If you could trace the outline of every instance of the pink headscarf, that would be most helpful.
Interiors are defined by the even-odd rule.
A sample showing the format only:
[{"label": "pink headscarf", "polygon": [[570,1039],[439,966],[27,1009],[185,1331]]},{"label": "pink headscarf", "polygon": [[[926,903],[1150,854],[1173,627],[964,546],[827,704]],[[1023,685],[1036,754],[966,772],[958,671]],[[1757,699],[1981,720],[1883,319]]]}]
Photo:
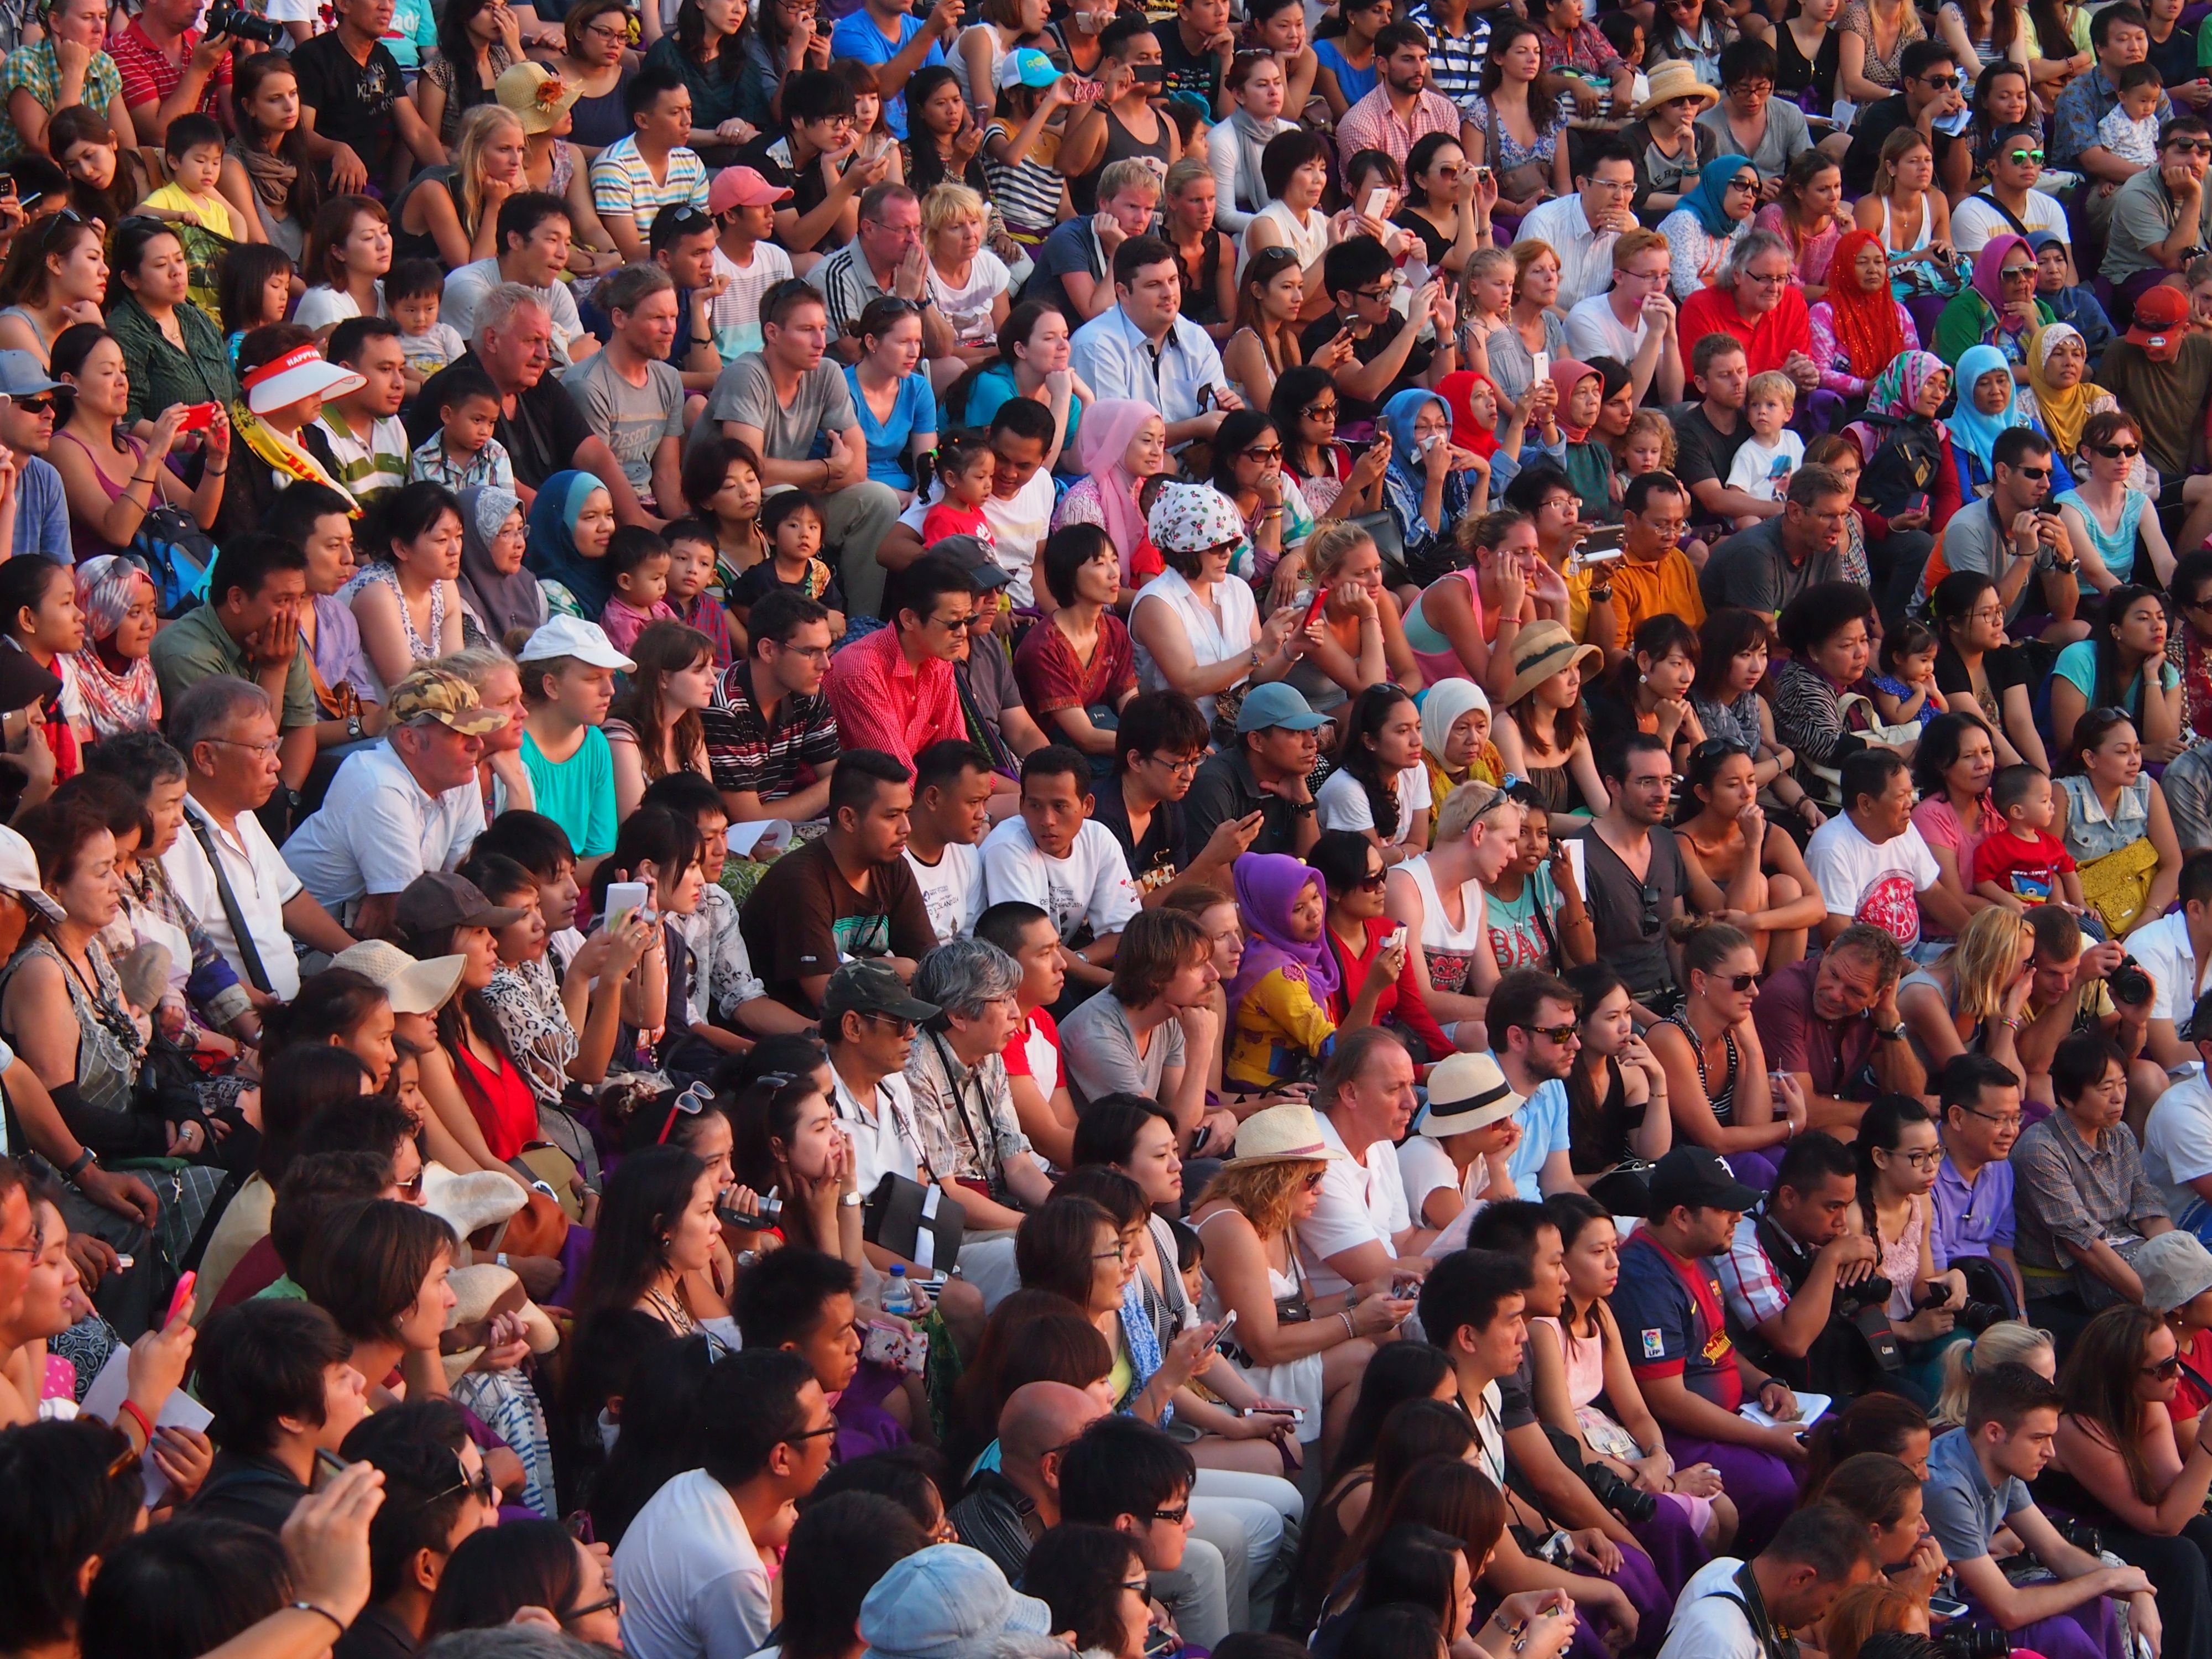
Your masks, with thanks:
[{"label": "pink headscarf", "polygon": [[1124,580],[1130,578],[1132,556],[1146,538],[1146,520],[1135,498],[1140,482],[1121,465],[1127,447],[1148,421],[1161,418],[1158,408],[1128,398],[1095,401],[1085,412],[1079,434],[1079,463],[1098,488],[1107,532],[1120,553]]}]

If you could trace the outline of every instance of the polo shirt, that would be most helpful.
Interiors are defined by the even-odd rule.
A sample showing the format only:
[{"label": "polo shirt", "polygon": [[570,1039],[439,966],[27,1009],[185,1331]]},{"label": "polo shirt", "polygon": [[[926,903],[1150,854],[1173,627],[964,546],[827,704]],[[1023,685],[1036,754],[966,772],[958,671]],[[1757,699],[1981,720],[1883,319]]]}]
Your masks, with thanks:
[{"label": "polo shirt", "polygon": [[296,829],[283,847],[283,860],[323,907],[337,916],[366,895],[398,894],[422,872],[455,869],[485,825],[483,795],[473,779],[434,798],[423,789],[386,741],[349,755],[341,764],[321,806]]},{"label": "polo shirt", "polygon": [[1754,1023],[1771,1068],[1809,1075],[1815,1092],[1838,1099],[1873,1098],[1870,1065],[1877,1042],[1870,1013],[1842,1021],[1825,1020],[1816,1013],[1813,995],[1819,959],[1808,957],[1773,975],[1764,985],[1753,1009]]},{"label": "polo shirt", "polygon": [[590,166],[590,179],[594,210],[603,216],[610,213],[631,216],[641,240],[648,235],[654,219],[663,209],[690,204],[703,213],[708,210],[708,193],[705,163],[696,151],[684,145],[672,149],[666,158],[664,179],[656,180],[631,133],[601,151]]},{"label": "polo shirt", "polygon": [[823,295],[831,340],[842,338],[869,303],[885,294],[855,240],[834,250],[807,273],[806,280]]},{"label": "polo shirt", "polygon": [[1260,811],[1265,815],[1262,828],[1249,850],[1255,853],[1296,854],[1299,822],[1303,815],[1281,797],[1260,792],[1241,741],[1237,748],[1215,751],[1200,765],[1183,803],[1187,829],[1186,845],[1203,848],[1221,823]]},{"label": "polo shirt", "polygon": [[2139,965],[2151,975],[2154,986],[2149,1018],[2172,1022],[2178,1027],[2188,1021],[2197,1001],[2212,981],[2212,968],[2202,977],[2197,972],[2194,950],[2189,937],[2186,915],[2177,912],[2145,925],[2129,937],[2128,944]]},{"label": "polo shirt", "polygon": [[1201,412],[1198,394],[1203,387],[1224,388],[1228,382],[1217,347],[1203,328],[1179,314],[1157,349],[1134,325],[1117,303],[1077,330],[1072,342],[1072,366],[1100,398],[1128,398],[1158,408],[1170,423],[1194,419]]},{"label": "polo shirt", "polygon": [[[281,1001],[296,997],[301,981],[294,945],[283,922],[283,906],[303,890],[301,879],[285,862],[254,812],[239,813],[234,831],[226,831],[188,794],[183,806],[189,820],[161,860],[173,889],[198,919],[218,951],[245,982],[252,983],[205,848],[212,843],[240,920],[245,923],[269,982],[267,989]],[[204,844],[196,825],[205,827],[209,842]]]},{"label": "polo shirt", "polygon": [[374,419],[365,432],[356,434],[336,405],[325,405],[316,424],[325,437],[337,466],[337,481],[362,501],[408,483],[409,462],[413,446],[408,442],[405,424],[396,416]]},{"label": "polo shirt", "polygon": [[2015,1234],[2014,1172],[2008,1160],[1997,1159],[1981,1166],[1971,1188],[1960,1175],[1955,1165],[1947,1158],[1939,1167],[1934,1190],[1935,1219],[1931,1243],[1934,1258],[1940,1264],[1955,1262],[1962,1257],[1989,1257],[1994,1249],[2011,1249]]},{"label": "polo shirt", "polygon": [[[203,37],[200,30],[185,29],[179,40],[179,60],[173,62],[144,31],[142,18],[134,17],[125,31],[107,40],[106,47],[121,78],[123,100],[127,110],[163,101],[182,84],[185,66]],[[199,112],[216,117],[220,107],[220,90],[233,84],[233,57],[227,52],[207,80],[202,99],[197,107]]]},{"label": "polo shirt", "polygon": [[1548,1079],[1529,1095],[1514,1117],[1522,1134],[1509,1159],[1508,1169],[1516,1190],[1529,1198],[1539,1195],[1542,1170],[1552,1153],[1570,1151],[1568,1099],[1564,1081]]},{"label": "polo shirt", "polygon": [[1657,1244],[1640,1229],[1619,1252],[1619,1280],[1609,1300],[1635,1375],[1640,1379],[1679,1376],[1689,1389],[1734,1413],[1742,1403],[1742,1383],[1726,1323],[1718,1273],[1710,1258],[1686,1262]]},{"label": "polo shirt", "polygon": [[1966,1428],[1959,1426],[1937,1436],[1929,1449],[1927,1479],[1923,1482],[1923,1513],[1930,1532],[1952,1563],[1987,1558],[1992,1539],[2008,1517],[2033,1505],[2027,1486],[2016,1477],[2006,1476],[2001,1486],[1993,1486],[1979,1464]]},{"label": "polo shirt", "polygon": [[[258,678],[240,645],[224,629],[214,606],[203,605],[186,612],[156,632],[149,653],[165,708],[174,708],[187,690],[210,677],[226,676],[258,684]],[[320,715],[305,653],[295,652],[287,674],[282,708],[278,712],[280,730],[286,732],[318,724]]]},{"label": "polo shirt", "polygon": [[750,684],[750,661],[734,662],[719,680],[709,706],[701,714],[713,781],[719,790],[756,793],[764,804],[785,798],[804,786],[799,774],[806,768],[810,783],[822,767],[834,765],[840,751],[837,723],[826,693],[787,694],[777,703],[772,721],[763,719],[754,699]]},{"label": "polo shirt", "polygon": [[1674,1606],[1659,1659],[1761,1659],[1766,1650],[1759,1640],[1743,1604],[1735,1580],[1744,1564],[1739,1558],[1719,1556],[1705,1564],[1685,1585]]},{"label": "polo shirt", "polygon": [[1324,1144],[1346,1156],[1326,1162],[1319,1200],[1312,1216],[1299,1224],[1298,1241],[1312,1294],[1327,1295],[1350,1289],[1349,1283],[1328,1267],[1326,1258],[1369,1243],[1379,1243],[1389,1257],[1396,1258],[1395,1234],[1413,1224],[1394,1147],[1389,1140],[1376,1141],[1365,1148],[1365,1165],[1356,1160],[1332,1118],[1326,1113],[1315,1114]]}]

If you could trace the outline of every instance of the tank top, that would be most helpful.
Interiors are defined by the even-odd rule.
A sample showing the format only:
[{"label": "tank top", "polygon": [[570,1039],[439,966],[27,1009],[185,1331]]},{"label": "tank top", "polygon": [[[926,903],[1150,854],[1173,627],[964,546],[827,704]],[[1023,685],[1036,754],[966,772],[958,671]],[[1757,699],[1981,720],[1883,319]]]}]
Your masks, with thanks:
[{"label": "tank top", "polygon": [[1732,1030],[1723,1032],[1727,1066],[1719,1089],[1715,1089],[1708,1077],[1705,1044],[1689,1024],[1686,1009],[1681,1009],[1668,1016],[1666,1022],[1681,1030],[1692,1049],[1716,1121],[1724,1126],[1732,1122],[1735,1089],[1738,1081],[1740,1054]]},{"label": "tank top", "polygon": [[1171,127],[1166,115],[1155,113],[1158,131],[1155,140],[1149,144],[1139,140],[1118,118],[1110,107],[1102,111],[1106,133],[1104,149],[1097,167],[1090,173],[1071,181],[1071,192],[1079,212],[1088,214],[1097,211],[1097,179],[1106,167],[1117,161],[1132,158],[1150,158],[1158,164],[1163,179],[1169,157],[1168,144]]},{"label": "tank top", "polygon": [[1449,919],[1427,854],[1406,861],[1401,867],[1415,884],[1425,902],[1420,942],[1434,991],[1462,994],[1475,952],[1489,949],[1482,914],[1483,893],[1480,882],[1469,880],[1459,888],[1463,919],[1455,926]]},{"label": "tank top", "polygon": [[535,1096],[518,1066],[497,1061],[484,1063],[464,1041],[448,1049],[456,1063],[455,1079],[494,1156],[504,1159],[515,1156],[537,1133],[538,1115]]},{"label": "tank top", "polygon": [[461,212],[461,202],[455,188],[459,169],[450,165],[431,167],[416,174],[392,203],[390,210],[390,228],[393,246],[393,264],[417,258],[443,264],[435,239],[428,231],[410,232],[403,225],[408,204],[416,190],[431,185],[444,189],[452,200],[457,217]]},{"label": "tank top", "polygon": [[1901,1237],[1893,1240],[1881,1237],[1878,1223],[1875,1230],[1881,1274],[1892,1283],[1893,1291],[1887,1312],[1892,1320],[1909,1319],[1913,1315],[1920,1263],[1918,1237],[1923,1221],[1924,1198],[1916,1195],[1911,1201],[1906,1225]]},{"label": "tank top", "polygon": [[[104,554],[117,554],[125,550],[107,539],[96,526],[82,518],[72,503],[69,511],[71,541],[77,562]],[[121,499],[126,486],[114,482],[99,465],[87,445],[74,433],[64,428],[57,430],[56,438],[66,438],[83,451],[99,483],[111,502]],[[133,457],[133,472],[145,453],[145,447],[135,439],[125,437],[121,444]]]},{"label": "tank top", "polygon": [[34,315],[22,307],[12,305],[0,309],[0,317],[11,316],[21,319],[38,340],[42,349],[51,349],[52,342]]},{"label": "tank top", "polygon": [[1570,1338],[1557,1316],[1538,1315],[1530,1322],[1548,1325],[1558,1340],[1564,1363],[1565,1379],[1571,1405],[1578,1410],[1598,1398],[1604,1389],[1604,1344],[1601,1335],[1589,1339]]},{"label": "tank top", "polygon": [[[1433,685],[1446,678],[1468,677],[1449,639],[1425,617],[1424,608],[1426,596],[1425,589],[1405,614],[1402,624],[1407,643],[1422,671],[1425,684]],[[1476,626],[1486,641],[1494,641],[1494,627],[1484,612],[1476,572],[1469,568],[1449,572],[1439,582],[1457,577],[1465,580]]]}]

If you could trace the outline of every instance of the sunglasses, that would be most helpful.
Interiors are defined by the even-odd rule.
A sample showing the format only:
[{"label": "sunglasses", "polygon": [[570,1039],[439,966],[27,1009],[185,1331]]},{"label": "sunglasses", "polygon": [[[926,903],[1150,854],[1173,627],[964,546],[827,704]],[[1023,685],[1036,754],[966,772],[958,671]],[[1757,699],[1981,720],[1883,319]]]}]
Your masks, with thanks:
[{"label": "sunglasses", "polygon": [[487,1468],[480,1468],[472,1478],[465,1473],[458,1482],[421,1500],[419,1507],[428,1508],[457,1494],[469,1494],[488,1505],[496,1502],[496,1490]]},{"label": "sunglasses", "polygon": [[1317,1194],[1322,1188],[1325,1179],[1326,1172],[1322,1170],[1316,1170],[1304,1176],[1302,1182],[1303,1190]]},{"label": "sunglasses", "polygon": [[34,416],[46,413],[56,409],[56,399],[52,392],[32,396],[15,398],[9,400],[15,408]]},{"label": "sunglasses", "polygon": [[1184,1505],[1170,1510],[1165,1509],[1157,1510],[1152,1512],[1153,1518],[1178,1527],[1184,1523],[1189,1515],[1189,1506],[1187,1501]]},{"label": "sunglasses", "polygon": [[1757,983],[1758,976],[1756,970],[1725,976],[1723,981],[1734,992],[1740,994],[1748,992]]},{"label": "sunglasses", "polygon": [[2014,165],[2022,165],[2031,162],[2040,164],[2045,159],[2045,152],[2040,149],[2015,150],[2008,154],[2007,159]]},{"label": "sunglasses", "polygon": [[2177,1353],[2159,1363],[2141,1367],[2142,1374],[2162,1380],[2177,1379],[2181,1374],[2184,1362]]},{"label": "sunglasses", "polygon": [[2107,459],[2134,459],[2141,453],[2140,446],[2134,444],[2116,444],[2093,446],[2094,452]]},{"label": "sunglasses", "polygon": [[1387,884],[1387,871],[1370,873],[1363,877],[1356,884],[1362,891],[1383,891]]},{"label": "sunglasses", "polygon": [[1522,1025],[1520,1029],[1547,1038],[1556,1044],[1564,1044],[1578,1034],[1578,1026],[1572,1022],[1553,1026]]},{"label": "sunglasses", "polygon": [[2212,143],[2179,139],[2169,141],[2166,148],[2179,154],[2199,155],[2212,155]]},{"label": "sunglasses", "polygon": [[696,1085],[684,1090],[672,1103],[656,1141],[656,1145],[665,1145],[678,1115],[695,1116],[701,1112],[713,1097],[713,1092],[702,1085]]},{"label": "sunglasses", "polygon": [[2021,475],[2028,478],[2039,481],[2047,480],[2051,477],[2051,469],[2048,466],[2039,468],[2022,465],[2018,470]]},{"label": "sunglasses", "polygon": [[1333,421],[1338,417],[1339,405],[1332,403],[1326,404],[1312,404],[1302,406],[1300,412],[1302,417],[1319,421]]},{"label": "sunglasses", "polygon": [[2000,272],[2001,279],[2006,283],[2021,282],[2032,282],[2036,275],[2035,266],[2031,265],[2023,267],[2002,267]]}]

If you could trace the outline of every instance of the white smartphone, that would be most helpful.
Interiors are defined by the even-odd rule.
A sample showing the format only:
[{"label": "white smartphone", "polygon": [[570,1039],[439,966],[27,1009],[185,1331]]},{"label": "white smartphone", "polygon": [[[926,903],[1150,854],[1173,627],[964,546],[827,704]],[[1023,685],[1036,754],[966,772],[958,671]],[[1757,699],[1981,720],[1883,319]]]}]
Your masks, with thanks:
[{"label": "white smartphone", "polygon": [[1205,1345],[1200,1352],[1200,1358],[1216,1352],[1235,1326],[1237,1317],[1237,1311],[1232,1308],[1226,1312],[1217,1328],[1211,1341]]},{"label": "white smartphone", "polygon": [[1382,221],[1388,199],[1388,190],[1381,185],[1371,190],[1364,206],[1364,213],[1369,219]]},{"label": "white smartphone", "polygon": [[1538,349],[1530,353],[1531,367],[1531,384],[1540,383],[1549,378],[1550,362],[1548,349]]},{"label": "white smartphone", "polygon": [[607,888],[605,899],[606,924],[611,931],[618,931],[626,924],[629,917],[646,905],[650,896],[647,884],[635,881],[611,883]]},{"label": "white smartphone", "polygon": [[1401,924],[1394,929],[1389,939],[1388,948],[1401,951],[1407,944],[1408,930],[1405,925]]}]

